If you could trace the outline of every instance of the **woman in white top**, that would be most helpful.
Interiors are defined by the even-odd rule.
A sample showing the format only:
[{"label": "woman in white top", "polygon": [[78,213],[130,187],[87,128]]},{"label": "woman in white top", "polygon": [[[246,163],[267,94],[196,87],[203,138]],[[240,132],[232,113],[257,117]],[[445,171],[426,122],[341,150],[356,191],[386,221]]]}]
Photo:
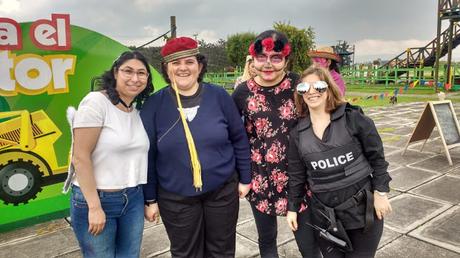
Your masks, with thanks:
[{"label": "woman in white top", "polygon": [[139,114],[139,109],[143,101],[153,90],[151,74],[146,58],[138,52],[127,51],[123,53],[103,75],[100,85],[100,91],[90,93],[82,100],[72,121],[73,135],[73,146],[72,163],[75,169],[75,175],[69,174],[68,181],[72,182],[71,211],[72,226],[78,240],[84,257],[139,257],[144,221],[144,202],[141,184],[145,184],[147,180],[147,155],[149,147],[149,140],[142,124]]}]

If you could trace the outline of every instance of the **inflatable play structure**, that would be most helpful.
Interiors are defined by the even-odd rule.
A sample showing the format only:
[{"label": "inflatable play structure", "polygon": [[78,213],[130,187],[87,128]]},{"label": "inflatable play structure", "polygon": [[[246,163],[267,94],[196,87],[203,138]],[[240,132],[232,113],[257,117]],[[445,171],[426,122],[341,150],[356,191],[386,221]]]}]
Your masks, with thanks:
[{"label": "inflatable play structure", "polygon": [[[35,22],[20,23],[10,18],[0,18],[0,232],[6,231],[49,220],[68,216],[69,196],[61,193],[62,186],[67,174],[71,136],[66,117],[66,107],[77,106],[80,101],[91,89],[91,84],[104,70],[109,68],[113,62],[127,47],[99,33],[71,24],[70,14],[53,14]],[[166,85],[159,74],[152,68],[154,83],[156,89]]]}]

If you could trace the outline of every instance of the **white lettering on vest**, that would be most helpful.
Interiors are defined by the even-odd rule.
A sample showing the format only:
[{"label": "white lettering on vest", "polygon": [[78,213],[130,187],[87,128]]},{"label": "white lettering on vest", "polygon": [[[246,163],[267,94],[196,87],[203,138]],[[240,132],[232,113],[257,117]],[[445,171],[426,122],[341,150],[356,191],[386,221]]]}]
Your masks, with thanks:
[{"label": "white lettering on vest", "polygon": [[355,159],[352,152],[349,152],[344,155],[338,155],[340,156],[324,159],[323,160],[311,161],[310,163],[313,169],[313,170],[320,169],[332,168],[338,166],[339,164],[342,165],[346,164],[346,163],[351,161]]},{"label": "white lettering on vest", "polygon": [[311,164],[314,170],[316,170],[317,165],[318,166],[317,162],[313,161],[312,160]]},{"label": "white lettering on vest", "polygon": [[354,153],[350,152],[346,154],[347,161],[350,162],[352,160],[354,160],[353,154]]},{"label": "white lettering on vest", "polygon": [[344,164],[346,163],[346,157],[343,155],[342,155],[337,158],[339,163],[343,165]]},{"label": "white lettering on vest", "polygon": [[325,169],[327,166],[325,160],[319,160],[318,163],[320,169]]}]

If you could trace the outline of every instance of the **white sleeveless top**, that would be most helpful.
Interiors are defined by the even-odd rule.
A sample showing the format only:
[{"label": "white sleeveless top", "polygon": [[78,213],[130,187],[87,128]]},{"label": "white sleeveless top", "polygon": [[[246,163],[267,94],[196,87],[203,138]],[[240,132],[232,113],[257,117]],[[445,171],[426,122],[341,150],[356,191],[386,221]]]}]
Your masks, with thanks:
[{"label": "white sleeveless top", "polygon": [[[149,144],[149,140],[142,123],[138,110],[134,108],[132,112],[124,112],[111,103],[109,99],[101,92],[91,92],[81,101],[73,121],[73,128],[96,127],[102,127],[100,135],[92,154],[93,171],[96,183],[97,189],[121,189],[129,187],[133,187],[147,182],[147,167]],[[79,186],[75,176],[72,183]]]}]

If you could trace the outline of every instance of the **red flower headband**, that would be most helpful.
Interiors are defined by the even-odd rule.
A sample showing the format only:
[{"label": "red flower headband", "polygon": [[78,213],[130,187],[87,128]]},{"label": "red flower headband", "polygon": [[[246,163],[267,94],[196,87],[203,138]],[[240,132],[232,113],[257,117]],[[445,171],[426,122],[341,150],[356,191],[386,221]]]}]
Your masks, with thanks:
[{"label": "red flower headband", "polygon": [[264,50],[268,52],[273,50],[276,52],[281,52],[283,56],[287,56],[290,54],[291,50],[289,43],[285,43],[285,44],[279,40],[274,41],[272,37],[269,37],[262,40],[258,40],[251,44],[249,48],[249,52],[251,56],[255,56],[259,53],[260,53]]},{"label": "red flower headband", "polygon": [[268,52],[273,50],[275,45],[273,39],[273,38],[269,37],[271,38],[266,38],[262,40],[262,46],[264,47],[265,51],[267,51]]}]

